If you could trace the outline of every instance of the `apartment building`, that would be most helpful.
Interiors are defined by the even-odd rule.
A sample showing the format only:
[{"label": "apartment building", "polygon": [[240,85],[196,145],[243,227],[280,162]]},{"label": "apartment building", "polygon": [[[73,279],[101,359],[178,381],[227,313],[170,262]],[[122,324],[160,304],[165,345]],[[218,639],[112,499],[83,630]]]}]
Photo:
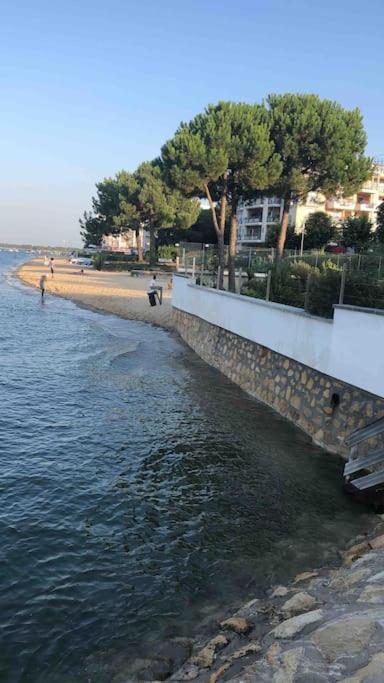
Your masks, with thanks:
[{"label": "apartment building", "polygon": [[254,244],[265,242],[269,227],[281,221],[282,211],[282,202],[280,198],[276,197],[259,197],[254,200],[250,200],[246,202],[240,201],[237,213],[238,225],[238,242],[239,246],[251,246]]},{"label": "apartment building", "polygon": [[[351,197],[333,197],[327,199],[319,193],[309,193],[305,202],[301,202],[291,207],[290,214],[290,224],[295,226],[296,232],[301,232],[306,220],[310,214],[319,211],[324,211],[337,221],[341,221],[350,216],[357,216],[366,215],[375,226],[376,211],[379,204],[384,201],[384,163],[376,163],[372,178],[364,184],[360,191]],[[260,197],[246,202],[241,201],[237,212],[238,224],[238,247],[245,247],[265,243],[268,229],[273,225],[281,221],[283,207],[281,198],[275,197]]]},{"label": "apartment building", "polygon": [[[137,248],[135,231],[129,229],[123,233],[115,235],[103,235],[101,246],[103,250],[130,253]],[[144,251],[148,248],[148,237],[146,231],[141,228],[140,233],[141,243]]]},{"label": "apartment building", "polygon": [[371,179],[364,184],[360,191],[351,197],[347,197],[331,198],[325,201],[325,211],[336,220],[342,220],[350,216],[359,216],[366,215],[375,226],[376,219],[376,211],[380,203],[384,202],[384,164],[378,162],[375,166],[374,174]]}]

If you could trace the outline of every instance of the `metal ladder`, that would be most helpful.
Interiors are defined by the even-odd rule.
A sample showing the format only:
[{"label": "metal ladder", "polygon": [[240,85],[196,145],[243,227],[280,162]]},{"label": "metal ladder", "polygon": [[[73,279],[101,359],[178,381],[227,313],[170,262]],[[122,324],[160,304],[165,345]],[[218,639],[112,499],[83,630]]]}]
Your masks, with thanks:
[{"label": "metal ladder", "polygon": [[[371,451],[364,455],[359,457],[357,453],[359,445],[364,443],[369,439],[384,433],[384,417],[383,417],[351,433],[349,437],[345,440],[346,445],[350,447],[349,459],[344,468],[344,477],[347,484],[358,491],[368,491],[384,483],[384,446]],[[370,473],[370,467],[383,464],[383,468]],[[351,475],[355,475],[360,473],[360,476],[351,478]]]}]

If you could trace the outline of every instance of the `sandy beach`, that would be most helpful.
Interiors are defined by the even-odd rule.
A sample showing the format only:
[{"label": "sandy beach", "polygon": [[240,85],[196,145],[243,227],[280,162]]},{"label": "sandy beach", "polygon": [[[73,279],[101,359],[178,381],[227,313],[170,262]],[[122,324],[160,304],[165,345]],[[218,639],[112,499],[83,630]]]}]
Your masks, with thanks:
[{"label": "sandy beach", "polygon": [[39,288],[39,281],[42,274],[47,274],[46,287],[46,293],[60,296],[94,309],[118,315],[127,319],[140,320],[169,329],[173,327],[172,320],[171,291],[168,287],[171,281],[171,276],[167,274],[157,278],[159,285],[163,285],[163,301],[162,306],[151,307],[148,302],[147,289],[151,277],[145,276],[132,277],[129,273],[117,272],[102,272],[91,269],[84,269],[84,275],[80,271],[80,266],[68,263],[65,259],[55,259],[55,270],[53,279],[49,273],[49,268],[45,266],[43,257],[30,260],[18,269],[17,275],[24,283]]}]

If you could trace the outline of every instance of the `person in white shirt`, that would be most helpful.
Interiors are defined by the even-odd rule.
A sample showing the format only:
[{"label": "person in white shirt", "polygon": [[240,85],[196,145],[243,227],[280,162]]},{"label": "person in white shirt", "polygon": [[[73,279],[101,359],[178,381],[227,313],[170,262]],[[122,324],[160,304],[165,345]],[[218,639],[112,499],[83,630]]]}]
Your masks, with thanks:
[{"label": "person in white shirt", "polygon": [[162,305],[162,293],[163,287],[157,284],[156,275],[153,275],[152,279],[149,284],[147,292],[148,295],[154,293],[158,300],[160,305]]}]

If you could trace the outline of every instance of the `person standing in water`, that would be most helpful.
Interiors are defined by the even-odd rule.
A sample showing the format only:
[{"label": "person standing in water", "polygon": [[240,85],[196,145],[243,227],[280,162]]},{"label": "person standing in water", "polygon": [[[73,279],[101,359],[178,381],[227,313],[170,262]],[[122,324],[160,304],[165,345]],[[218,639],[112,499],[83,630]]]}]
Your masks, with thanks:
[{"label": "person standing in water", "polygon": [[44,299],[45,287],[46,279],[47,277],[44,273],[40,278],[39,285],[41,293],[41,297],[42,301]]}]

